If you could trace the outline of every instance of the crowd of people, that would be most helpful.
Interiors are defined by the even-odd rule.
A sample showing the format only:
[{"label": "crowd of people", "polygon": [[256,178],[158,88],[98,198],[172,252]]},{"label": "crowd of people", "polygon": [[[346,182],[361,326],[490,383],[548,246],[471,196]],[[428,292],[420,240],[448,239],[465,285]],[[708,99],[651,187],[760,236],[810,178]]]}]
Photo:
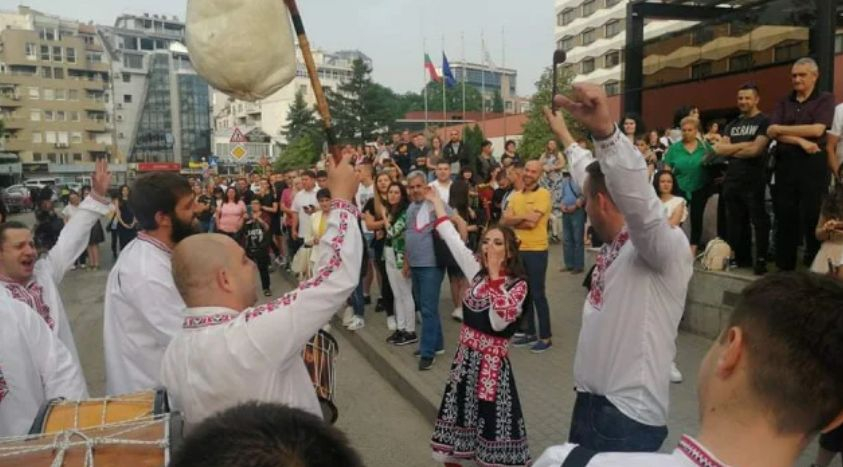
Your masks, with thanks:
[{"label": "crowd of people", "polygon": [[[349,466],[360,462],[341,435],[313,423],[322,413],[300,354],[304,344],[336,315],[351,332],[365,328],[367,305],[382,313],[389,331],[385,345],[414,346],[420,371],[429,370],[446,350],[439,295],[447,273],[453,309],[449,317],[462,323],[431,441],[434,459],[450,467],[470,460],[482,465],[531,465],[525,419],[509,355],[511,346],[540,354],[553,347],[550,305],[545,289],[551,242],[562,242],[561,271],[585,274],[585,245],[599,248],[593,268],[585,275],[586,295],[573,367],[576,395],[567,444],[551,447],[532,465],[791,465],[812,438],[822,431],[819,467],[843,449],[843,285],[834,278],[843,259],[843,190],[839,181],[843,106],[835,114],[832,95],[816,91],[817,64],[804,58],[793,65],[794,93],[781,101],[769,118],[758,110],[762,91],[752,84],[736,89],[739,117],[722,127],[714,121],[703,134],[698,108],[679,108],[672,130],[647,132],[635,115],[613,122],[605,94],[598,86],[576,85],[571,96],[556,96],[544,115],[553,134],[542,154],[519,155],[513,140],[497,158],[488,140],[472,155],[457,131],[447,133],[447,141],[405,132],[363,147],[345,146],[339,158],[327,157],[312,168],[238,177],[185,178],[173,173],[147,173],[109,197],[110,174],[101,160],[85,197],[71,194],[62,225],[44,242],[16,221],[0,224],[0,279],[3,283],[2,307],[29,317],[10,319],[0,346],[0,435],[24,434],[41,403],[52,397],[86,398],[87,389],[57,283],[87,253],[89,266],[98,267],[98,246],[110,230],[115,261],[106,283],[103,334],[107,392],[110,396],[164,386],[193,433],[174,465],[199,465],[201,440],[221,440],[228,425],[242,425],[247,432],[276,425],[265,413],[292,420],[337,447]],[[772,228],[777,273],[761,278],[742,292],[730,320],[702,363],[699,375],[701,431],[695,439],[686,434],[673,454],[609,454],[657,452],[668,435],[669,383],[683,380],[675,364],[676,340],[696,256],[702,249],[704,207],[719,192],[718,233],[735,250],[729,262],[766,274]],[[287,269],[300,280],[296,289],[258,306],[257,289],[269,298],[272,269]],[[581,124],[589,138],[575,138],[562,115],[563,110]],[[51,205],[39,206],[38,226],[55,224]],[[807,272],[794,273],[800,241]],[[304,414],[281,407],[239,404],[254,400],[304,410]],[[772,192],[774,225],[766,208],[767,191]]]}]

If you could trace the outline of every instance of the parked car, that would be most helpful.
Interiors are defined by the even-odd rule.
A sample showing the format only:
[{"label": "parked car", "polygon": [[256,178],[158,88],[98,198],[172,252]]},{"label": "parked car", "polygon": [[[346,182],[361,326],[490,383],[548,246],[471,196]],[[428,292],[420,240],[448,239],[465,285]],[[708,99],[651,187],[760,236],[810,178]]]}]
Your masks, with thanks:
[{"label": "parked car", "polygon": [[51,198],[53,202],[58,202],[60,199],[60,194],[56,184],[60,182],[60,179],[52,177],[41,177],[39,178],[34,178],[28,179],[23,182],[23,185],[30,190],[32,196],[37,198],[37,192],[42,189],[49,188],[52,192]]},{"label": "parked car", "polygon": [[1,196],[3,201],[10,213],[19,212],[26,210],[32,210],[33,206],[30,190],[22,185],[13,185],[3,190]]},{"label": "parked car", "polygon": [[76,182],[70,182],[66,183],[61,183],[57,184],[52,187],[57,193],[62,203],[67,204],[70,192],[72,191],[78,193],[79,195],[83,184]]}]

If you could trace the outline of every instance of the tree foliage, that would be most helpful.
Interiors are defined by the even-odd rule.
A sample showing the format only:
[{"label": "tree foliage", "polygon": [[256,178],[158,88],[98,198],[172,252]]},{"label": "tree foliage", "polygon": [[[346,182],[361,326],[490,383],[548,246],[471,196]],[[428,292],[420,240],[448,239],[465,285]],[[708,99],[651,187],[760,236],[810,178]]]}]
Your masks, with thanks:
[{"label": "tree foliage", "polygon": [[328,90],[327,94],[336,133],[341,142],[358,142],[371,141],[375,135],[387,132],[393,126],[395,121],[400,115],[400,105],[397,97],[391,89],[373,82],[371,76],[371,68],[360,59],[356,59],[353,63],[352,75],[350,79],[339,85],[336,91]]},{"label": "tree foliage", "polygon": [[477,169],[477,160],[479,156],[482,144],[485,139],[485,136],[481,128],[476,124],[471,126],[467,125],[463,126],[462,140],[464,143],[470,158],[470,166],[475,172]]},{"label": "tree foliage", "polygon": [[315,111],[307,105],[303,94],[300,90],[296,92],[294,100],[289,109],[286,123],[282,128],[281,132],[289,143],[297,139],[303,135],[307,134],[312,136],[321,131],[320,126],[315,115]]},{"label": "tree foliage", "polygon": [[[555,138],[545,120],[542,108],[551,104],[552,82],[552,74],[550,68],[546,68],[536,83],[537,90],[530,101],[530,108],[527,121],[524,126],[524,132],[519,151],[522,157],[529,159],[538,158],[544,152],[548,140]],[[572,76],[568,73],[563,72],[557,76],[559,93],[566,93],[570,91]],[[573,136],[577,138],[585,135],[584,129],[573,119],[569,115],[565,115],[566,122]]]},{"label": "tree foliage", "polygon": [[[426,87],[428,95],[428,112],[442,112],[443,106],[443,91],[441,82],[436,82],[430,81]],[[420,93],[409,92],[397,97],[401,100],[402,113],[413,111],[425,111],[424,98],[424,87]],[[448,111],[462,111],[462,82],[457,82],[457,84],[451,88],[445,87],[445,102]],[[480,92],[474,87],[470,85],[466,85],[465,93],[466,111],[482,111],[482,97]]]},{"label": "tree foliage", "polygon": [[494,93],[492,107],[492,111],[498,113],[504,113],[504,105],[502,97],[500,92],[497,88]]},{"label": "tree foliage", "polygon": [[273,164],[273,170],[277,172],[293,169],[307,168],[315,164],[319,157],[321,145],[315,143],[312,135],[305,133],[290,142]]}]

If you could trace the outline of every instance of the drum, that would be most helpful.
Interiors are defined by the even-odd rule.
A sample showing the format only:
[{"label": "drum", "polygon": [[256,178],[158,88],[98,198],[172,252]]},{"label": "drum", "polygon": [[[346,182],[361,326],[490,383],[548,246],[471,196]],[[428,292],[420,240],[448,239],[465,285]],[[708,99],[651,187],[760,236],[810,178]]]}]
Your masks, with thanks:
[{"label": "drum", "polygon": [[338,419],[338,411],[334,403],[335,383],[335,362],[338,351],[338,345],[335,339],[327,332],[320,329],[317,334],[307,343],[303,351],[303,358],[312,381],[323,412],[324,419],[332,424]]},{"label": "drum", "polygon": [[85,467],[89,466],[106,467],[166,467],[170,462],[171,454],[178,446],[182,439],[183,420],[178,413],[166,413],[84,429],[69,429],[52,433],[0,439],[0,467],[49,467],[58,465],[64,467]]},{"label": "drum", "polygon": [[150,416],[163,414],[169,411],[166,391],[161,389],[122,395],[78,401],[69,401],[58,399],[49,401],[39,412],[30,430],[30,434],[54,433],[68,429],[81,429],[145,418]]}]

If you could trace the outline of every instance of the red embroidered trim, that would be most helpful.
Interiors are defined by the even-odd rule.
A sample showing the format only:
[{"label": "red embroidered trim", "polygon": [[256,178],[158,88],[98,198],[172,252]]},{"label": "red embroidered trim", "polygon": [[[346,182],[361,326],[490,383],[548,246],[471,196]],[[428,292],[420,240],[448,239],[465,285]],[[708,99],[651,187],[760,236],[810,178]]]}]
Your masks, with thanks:
[{"label": "red embroidered trim", "polygon": [[678,449],[696,465],[702,467],[725,467],[725,465],[716,460],[703,448],[694,440],[686,435],[683,435],[679,442]]},{"label": "red embroidered trim", "polygon": [[439,225],[449,220],[450,219],[446,216],[441,216],[436,219],[434,223],[434,228],[438,227]]},{"label": "red embroidered trim", "polygon": [[509,323],[513,322],[517,318],[523,302],[527,294],[527,285],[525,281],[519,281],[512,287],[508,290],[505,290],[501,287],[502,283],[496,286],[487,279],[489,296],[491,300],[492,310],[505,321]]},{"label": "red embroidered trim", "polygon": [[231,321],[236,315],[224,313],[219,314],[199,316],[189,316],[184,319],[183,325],[183,329],[194,329],[218,325]]},{"label": "red embroidered trim", "polygon": [[157,239],[144,232],[138,232],[137,239],[149,243],[168,254],[172,254],[172,249],[164,243]]},{"label": "red embroidered trim", "polygon": [[4,285],[14,299],[27,305],[40,315],[50,328],[54,330],[55,323],[52,317],[50,308],[43,298],[43,289],[40,285],[33,281],[26,286],[12,282],[6,282]]},{"label": "red embroidered trim", "polygon": [[482,358],[477,386],[477,395],[480,400],[494,402],[496,398],[503,359],[508,355],[508,338],[493,336],[463,325],[460,332],[460,343],[482,354]]},{"label": "red embroidered trim", "polygon": [[629,232],[624,228],[612,243],[603,246],[596,260],[596,266],[592,274],[591,288],[589,292],[588,299],[589,303],[596,309],[601,309],[603,304],[603,300],[605,276],[607,270],[616,259],[623,247],[629,239]]}]

